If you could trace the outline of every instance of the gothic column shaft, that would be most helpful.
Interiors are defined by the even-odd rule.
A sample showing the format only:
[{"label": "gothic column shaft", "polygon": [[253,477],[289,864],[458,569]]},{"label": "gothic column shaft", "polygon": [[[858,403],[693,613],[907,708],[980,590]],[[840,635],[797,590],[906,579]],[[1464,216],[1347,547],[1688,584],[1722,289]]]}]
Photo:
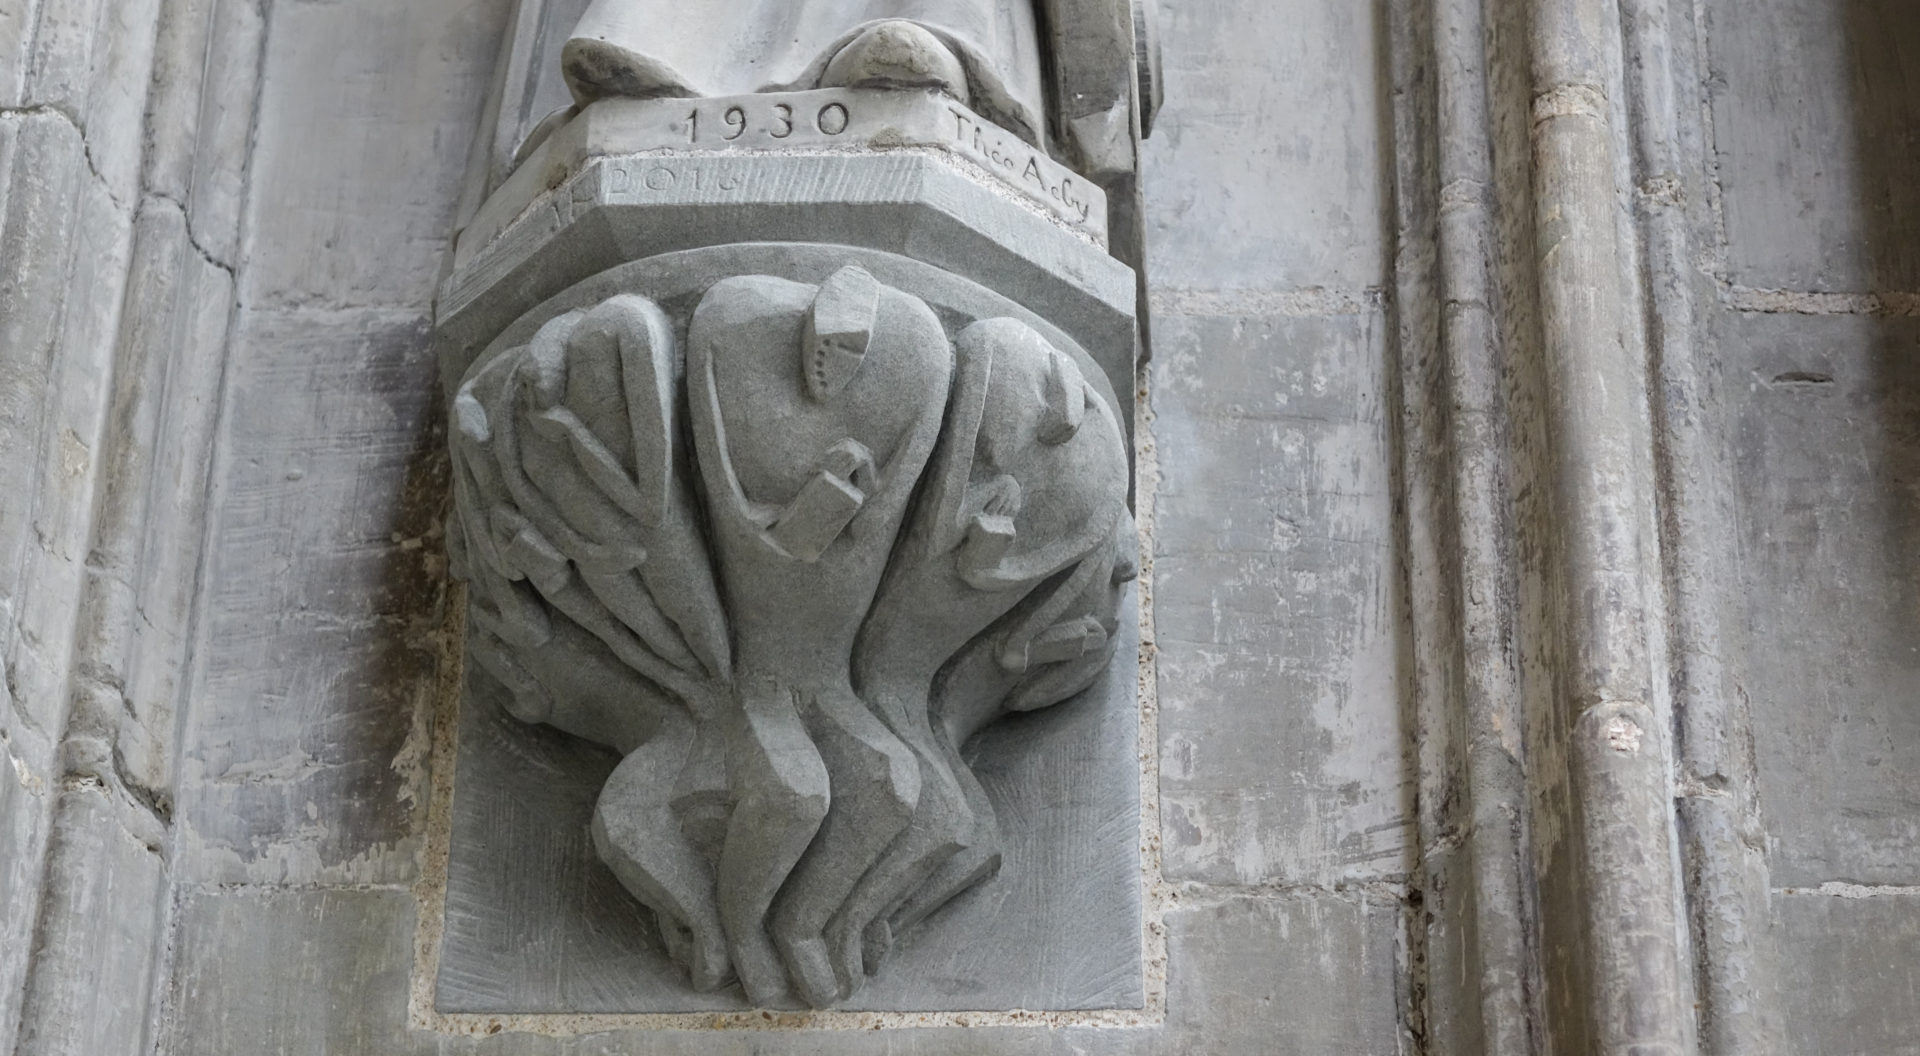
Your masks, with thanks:
[{"label": "gothic column shaft", "polygon": [[[8,190],[30,190],[4,218],[5,239],[34,283],[9,317],[21,340],[0,339],[0,366],[9,380],[38,382],[37,401],[11,405],[42,417],[53,472],[39,471],[39,497],[14,508],[36,526],[18,584],[0,582],[0,601],[29,598],[0,629],[16,699],[0,730],[16,765],[0,795],[0,858],[8,867],[0,891],[11,912],[0,950],[0,1051],[35,1056],[146,1051],[163,977],[173,852],[172,804],[178,718],[185,705],[216,422],[219,415],[258,71],[267,15],[257,0],[142,0],[138,3],[47,3],[38,8],[20,125],[70,135],[77,207],[46,199],[47,173],[15,158]],[[50,355],[51,375],[12,371],[30,354]]]},{"label": "gothic column shaft", "polygon": [[1682,220],[1642,201],[1634,186],[1671,170],[1677,111],[1660,28],[1666,5],[1623,0],[1427,0],[1399,15],[1401,167],[1401,288],[1409,569],[1415,628],[1415,705],[1420,741],[1424,888],[1430,912],[1414,942],[1426,981],[1423,1030],[1434,1053],[1679,1053],[1695,1051],[1694,992],[1674,795],[1675,719],[1688,683],[1713,677],[1677,658],[1712,641],[1691,583],[1667,575],[1698,537],[1662,531],[1686,514],[1669,485],[1701,456],[1673,446],[1664,398],[1691,353]]},{"label": "gothic column shaft", "polygon": [[1498,232],[1492,200],[1496,180],[1487,82],[1486,27],[1481,0],[1438,0],[1434,8],[1439,196],[1440,340],[1446,367],[1447,444],[1454,520],[1458,527],[1458,578],[1453,597],[1463,662],[1459,692],[1466,744],[1454,763],[1462,769],[1468,799],[1467,866],[1472,885],[1472,919],[1481,1046],[1488,1056],[1514,1056],[1536,1052],[1539,998],[1533,952],[1537,939],[1537,911],[1528,876],[1524,717],[1511,603],[1516,595],[1510,453],[1505,393],[1507,358],[1500,339],[1500,299],[1491,265]]},{"label": "gothic column shaft", "polygon": [[1556,713],[1564,719],[1571,791],[1572,897],[1585,916],[1575,975],[1590,1052],[1642,1056],[1689,1051],[1691,1032],[1681,956],[1682,929],[1664,720],[1656,701],[1653,585],[1659,582],[1658,542],[1654,535],[1653,449],[1645,362],[1629,335],[1635,304],[1625,282],[1631,248],[1623,240],[1618,205],[1613,49],[1619,14],[1613,0],[1535,0],[1531,13],[1533,196],[1545,395],[1544,412],[1553,522],[1542,535],[1548,546],[1549,618],[1557,629]]}]

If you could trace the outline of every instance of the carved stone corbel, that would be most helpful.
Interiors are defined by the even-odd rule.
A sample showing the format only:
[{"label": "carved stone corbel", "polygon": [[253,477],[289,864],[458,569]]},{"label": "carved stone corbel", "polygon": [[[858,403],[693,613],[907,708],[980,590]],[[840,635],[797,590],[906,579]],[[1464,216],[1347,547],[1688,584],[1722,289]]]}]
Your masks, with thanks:
[{"label": "carved stone corbel", "polygon": [[[557,57],[573,102],[527,132],[504,169],[487,159],[439,300],[439,343],[452,401],[455,507],[448,534],[455,575],[468,583],[470,692],[495,698],[518,720],[552,727],[620,753],[591,810],[591,848],[656,923],[660,942],[695,993],[723,992],[736,980],[756,1007],[833,1006],[854,997],[911,927],[996,875],[1006,835],[968,743],[1001,716],[1057,706],[1103,680],[1131,688],[1130,586],[1137,573],[1130,493],[1131,393],[1138,334],[1131,271],[1108,252],[1104,190],[1048,151],[1037,11],[1017,2],[865,4],[897,13],[841,21],[852,4],[823,3],[789,52],[757,52],[735,38],[637,35],[653,0],[594,0]],[[1108,785],[1133,788],[1132,751],[1107,750]],[[741,2],[737,14],[788,19],[791,5]],[[520,28],[540,25],[545,5],[529,0]],[[1137,889],[1110,908],[1138,917]],[[1128,708],[1132,694],[1074,706]]]}]

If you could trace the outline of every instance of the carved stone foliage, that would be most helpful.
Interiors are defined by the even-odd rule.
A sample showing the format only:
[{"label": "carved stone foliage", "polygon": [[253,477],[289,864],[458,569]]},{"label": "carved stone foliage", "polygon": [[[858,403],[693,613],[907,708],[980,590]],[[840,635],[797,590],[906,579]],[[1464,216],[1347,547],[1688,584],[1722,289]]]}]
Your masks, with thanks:
[{"label": "carved stone foliage", "polygon": [[835,1004],[878,969],[899,934],[999,869],[999,840],[992,804],[960,752],[971,736],[1006,712],[1043,708],[1073,697],[1107,669],[1125,587],[1136,574],[1125,427],[1090,361],[1014,317],[964,318],[848,264],[816,284],[757,274],[723,277],[670,311],[642,295],[620,292],[546,320],[524,343],[495,349],[465,373],[453,405],[456,500],[449,546],[471,596],[470,661],[508,689],[515,714],[613,747],[625,756],[598,798],[593,845],[629,891],[656,914],[669,953],[701,991],[740,983],[755,1004]]}]

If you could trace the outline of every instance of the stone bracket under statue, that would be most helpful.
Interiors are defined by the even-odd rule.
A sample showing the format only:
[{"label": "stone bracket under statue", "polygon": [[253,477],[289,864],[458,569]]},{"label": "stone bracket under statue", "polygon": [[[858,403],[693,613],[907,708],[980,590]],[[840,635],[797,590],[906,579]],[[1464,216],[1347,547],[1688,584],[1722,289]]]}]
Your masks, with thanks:
[{"label": "stone bracket under statue", "polygon": [[1131,443],[1137,335],[1134,273],[1106,252],[1107,203],[1100,187],[941,92],[841,88],[708,99],[599,99],[545,133],[464,225],[439,297],[436,338],[448,387],[455,487],[448,551],[470,601],[437,1005],[444,1013],[637,1013],[809,1007],[902,1011],[1127,1009],[1143,1001]]}]

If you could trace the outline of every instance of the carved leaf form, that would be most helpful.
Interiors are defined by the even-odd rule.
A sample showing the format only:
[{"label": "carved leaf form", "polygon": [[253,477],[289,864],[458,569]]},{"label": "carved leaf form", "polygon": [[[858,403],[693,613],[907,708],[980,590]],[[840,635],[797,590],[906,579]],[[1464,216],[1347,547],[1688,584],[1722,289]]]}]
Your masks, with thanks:
[{"label": "carved leaf form", "polygon": [[850,266],[816,287],[760,275],[719,281],[691,313],[683,357],[666,314],[646,299],[625,295],[548,321],[530,341],[474,368],[454,401],[456,508],[450,533],[457,572],[471,583],[473,659],[511,692],[514,714],[611,745],[627,755],[603,789],[592,826],[595,847],[626,887],[658,916],[668,952],[704,991],[738,980],[754,1003],[829,1005],[850,995],[879,965],[898,934],[998,869],[1000,840],[990,800],[959,754],[967,739],[1002,713],[1048,706],[1081,692],[1107,667],[1123,588],[1134,574],[1126,447],[1118,418],[1067,354],[1015,319],[983,319],[951,337],[927,304]]}]

